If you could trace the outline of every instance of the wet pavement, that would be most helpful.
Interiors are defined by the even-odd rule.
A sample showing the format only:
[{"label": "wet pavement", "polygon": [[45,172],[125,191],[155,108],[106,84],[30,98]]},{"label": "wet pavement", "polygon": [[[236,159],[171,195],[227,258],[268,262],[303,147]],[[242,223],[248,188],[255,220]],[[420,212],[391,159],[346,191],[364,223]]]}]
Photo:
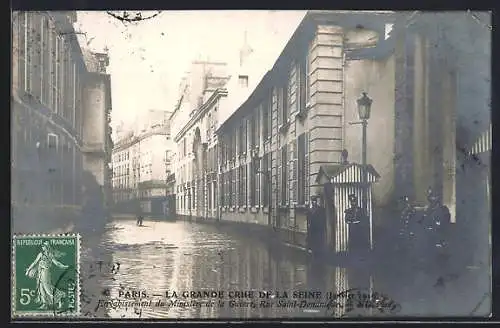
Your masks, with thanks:
[{"label": "wet pavement", "polygon": [[[82,283],[82,314],[87,317],[108,318],[291,318],[358,316],[451,316],[488,315],[491,300],[485,293],[490,289],[486,270],[481,268],[452,268],[441,264],[412,267],[413,262],[402,259],[382,258],[369,264],[355,260],[341,266],[329,265],[302,252],[262,241],[250,236],[217,226],[180,221],[170,222],[145,220],[143,227],[138,227],[132,217],[121,217],[110,222],[102,236],[83,237],[81,261]],[[358,296],[371,295],[377,304],[370,306],[358,300],[352,308],[342,292],[353,288],[359,291]],[[182,296],[186,292],[225,292],[210,299],[199,295]],[[242,297],[253,293],[253,298]],[[312,293],[318,290],[322,295]]]}]

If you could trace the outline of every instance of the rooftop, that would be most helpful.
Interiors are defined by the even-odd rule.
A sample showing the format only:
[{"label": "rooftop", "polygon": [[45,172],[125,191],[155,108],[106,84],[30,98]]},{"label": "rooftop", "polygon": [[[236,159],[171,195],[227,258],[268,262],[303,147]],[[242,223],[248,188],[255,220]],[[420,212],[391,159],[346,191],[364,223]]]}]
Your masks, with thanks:
[{"label": "rooftop", "polygon": [[[247,57],[243,65],[239,66],[234,65],[230,71],[234,72],[226,85],[228,95],[221,104],[219,118],[219,127],[232,116],[235,111],[247,100],[261,81],[271,68],[300,23],[300,19],[295,25],[291,25],[288,30],[280,35],[277,35],[273,42],[268,43],[266,47],[262,47],[258,49],[253,49],[252,53]],[[248,85],[244,86],[239,83],[239,76],[248,76]],[[306,15],[304,11],[304,15],[301,19]]]},{"label": "rooftop", "polygon": [[[239,72],[231,77],[227,85],[228,96],[225,100],[221,107],[218,130],[231,118],[236,116],[236,113],[243,104],[255,93],[257,86],[264,82],[264,78],[268,72],[276,69],[282,63],[286,53],[292,51],[294,40],[298,42],[298,36],[308,23],[314,19],[318,21],[323,21],[329,23],[336,23],[351,28],[359,27],[361,22],[368,29],[372,28],[377,29],[380,24],[380,17],[391,17],[396,13],[393,11],[339,11],[311,10],[304,13],[301,19],[294,25],[290,25],[290,30],[281,37],[264,49],[258,49],[248,58],[248,62],[241,67],[231,71]],[[248,87],[241,87],[238,83],[238,76],[248,74]]]}]

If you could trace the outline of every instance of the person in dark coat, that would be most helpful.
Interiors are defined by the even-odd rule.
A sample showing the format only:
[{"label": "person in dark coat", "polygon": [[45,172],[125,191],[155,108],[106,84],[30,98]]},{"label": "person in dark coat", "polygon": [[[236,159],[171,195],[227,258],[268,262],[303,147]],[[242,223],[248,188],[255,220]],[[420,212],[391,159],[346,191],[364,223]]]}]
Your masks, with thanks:
[{"label": "person in dark coat", "polygon": [[137,224],[138,226],[142,226],[143,224],[143,218],[142,207],[141,207],[139,202],[137,202],[136,205],[136,210]]},{"label": "person in dark coat", "polygon": [[415,238],[417,219],[417,212],[414,205],[410,202],[409,197],[405,195],[402,199],[402,203],[398,231],[399,250],[405,252],[411,247],[413,242]]},{"label": "person in dark coat", "polygon": [[401,214],[400,231],[400,235],[409,236],[413,236],[415,232],[414,230],[415,226],[416,212],[415,206],[411,203],[408,196],[403,196],[403,204]]},{"label": "person in dark coat", "polygon": [[451,217],[450,212],[447,206],[441,203],[440,198],[430,187],[427,192],[427,199],[429,203],[425,209],[423,215],[422,222],[424,226],[426,235],[425,237],[426,247],[428,254],[435,258],[440,255],[442,255],[447,247],[448,242],[447,239],[447,235],[449,231],[451,223]]},{"label": "person in dark coat", "polygon": [[324,240],[325,220],[324,210],[318,203],[318,196],[311,196],[311,206],[308,213],[307,218],[307,245],[308,249],[312,251],[314,256],[320,254],[323,249]]},{"label": "person in dark coat", "polygon": [[348,250],[349,252],[362,254],[368,252],[370,249],[370,233],[369,218],[365,210],[358,205],[358,198],[354,193],[348,196],[350,204],[349,208],[345,210],[345,221],[348,225],[349,229],[349,237]]}]

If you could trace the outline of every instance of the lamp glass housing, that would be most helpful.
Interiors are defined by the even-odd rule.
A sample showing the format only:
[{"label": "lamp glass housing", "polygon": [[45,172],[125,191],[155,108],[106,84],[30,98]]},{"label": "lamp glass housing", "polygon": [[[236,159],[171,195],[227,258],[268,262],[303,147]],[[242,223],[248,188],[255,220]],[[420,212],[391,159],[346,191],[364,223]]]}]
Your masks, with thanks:
[{"label": "lamp glass housing", "polygon": [[362,97],[357,100],[358,111],[359,117],[362,120],[367,120],[370,118],[372,101],[374,101],[368,97],[366,92],[362,92]]}]

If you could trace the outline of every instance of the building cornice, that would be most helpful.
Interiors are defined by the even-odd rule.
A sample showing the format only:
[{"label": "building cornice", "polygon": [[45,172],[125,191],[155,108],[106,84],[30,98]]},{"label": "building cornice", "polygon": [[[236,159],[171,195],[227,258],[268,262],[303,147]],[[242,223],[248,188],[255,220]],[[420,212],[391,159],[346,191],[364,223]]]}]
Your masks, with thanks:
[{"label": "building cornice", "polygon": [[[290,61],[296,52],[297,48],[301,48],[308,43],[314,34],[316,26],[321,24],[336,25],[348,30],[355,29],[360,27],[360,22],[364,22],[362,28],[371,29],[380,33],[384,31],[385,23],[395,22],[395,12],[390,11],[386,12],[377,12],[361,11],[357,12],[321,11],[316,11],[312,10],[307,12],[278,56],[269,71],[263,76],[261,80],[249,96],[219,127],[216,131],[217,135],[234,121],[242,117],[242,111],[256,99],[262,88],[265,88],[269,83],[273,83],[283,77],[283,73],[288,67]],[[387,54],[387,49],[390,49],[393,39],[383,43],[384,46],[379,46],[375,52],[369,50],[364,52],[361,49],[357,52],[353,53],[352,58],[360,58],[379,57]]]},{"label": "building cornice", "polygon": [[[83,56],[83,52],[80,44],[78,41],[77,34],[82,34],[84,33],[75,31],[73,24],[70,20],[67,12],[59,12],[45,11],[44,13],[53,19],[54,22],[59,35],[62,36],[72,36],[68,38],[72,46],[73,50],[77,52],[76,56],[80,62],[80,63],[87,71]],[[73,15],[72,11],[69,15]]]},{"label": "building cornice", "polygon": [[177,134],[174,138],[174,142],[178,142],[196,123],[220,97],[228,95],[226,89],[218,88],[212,94],[206,102],[202,104],[196,112],[184,126]]}]

